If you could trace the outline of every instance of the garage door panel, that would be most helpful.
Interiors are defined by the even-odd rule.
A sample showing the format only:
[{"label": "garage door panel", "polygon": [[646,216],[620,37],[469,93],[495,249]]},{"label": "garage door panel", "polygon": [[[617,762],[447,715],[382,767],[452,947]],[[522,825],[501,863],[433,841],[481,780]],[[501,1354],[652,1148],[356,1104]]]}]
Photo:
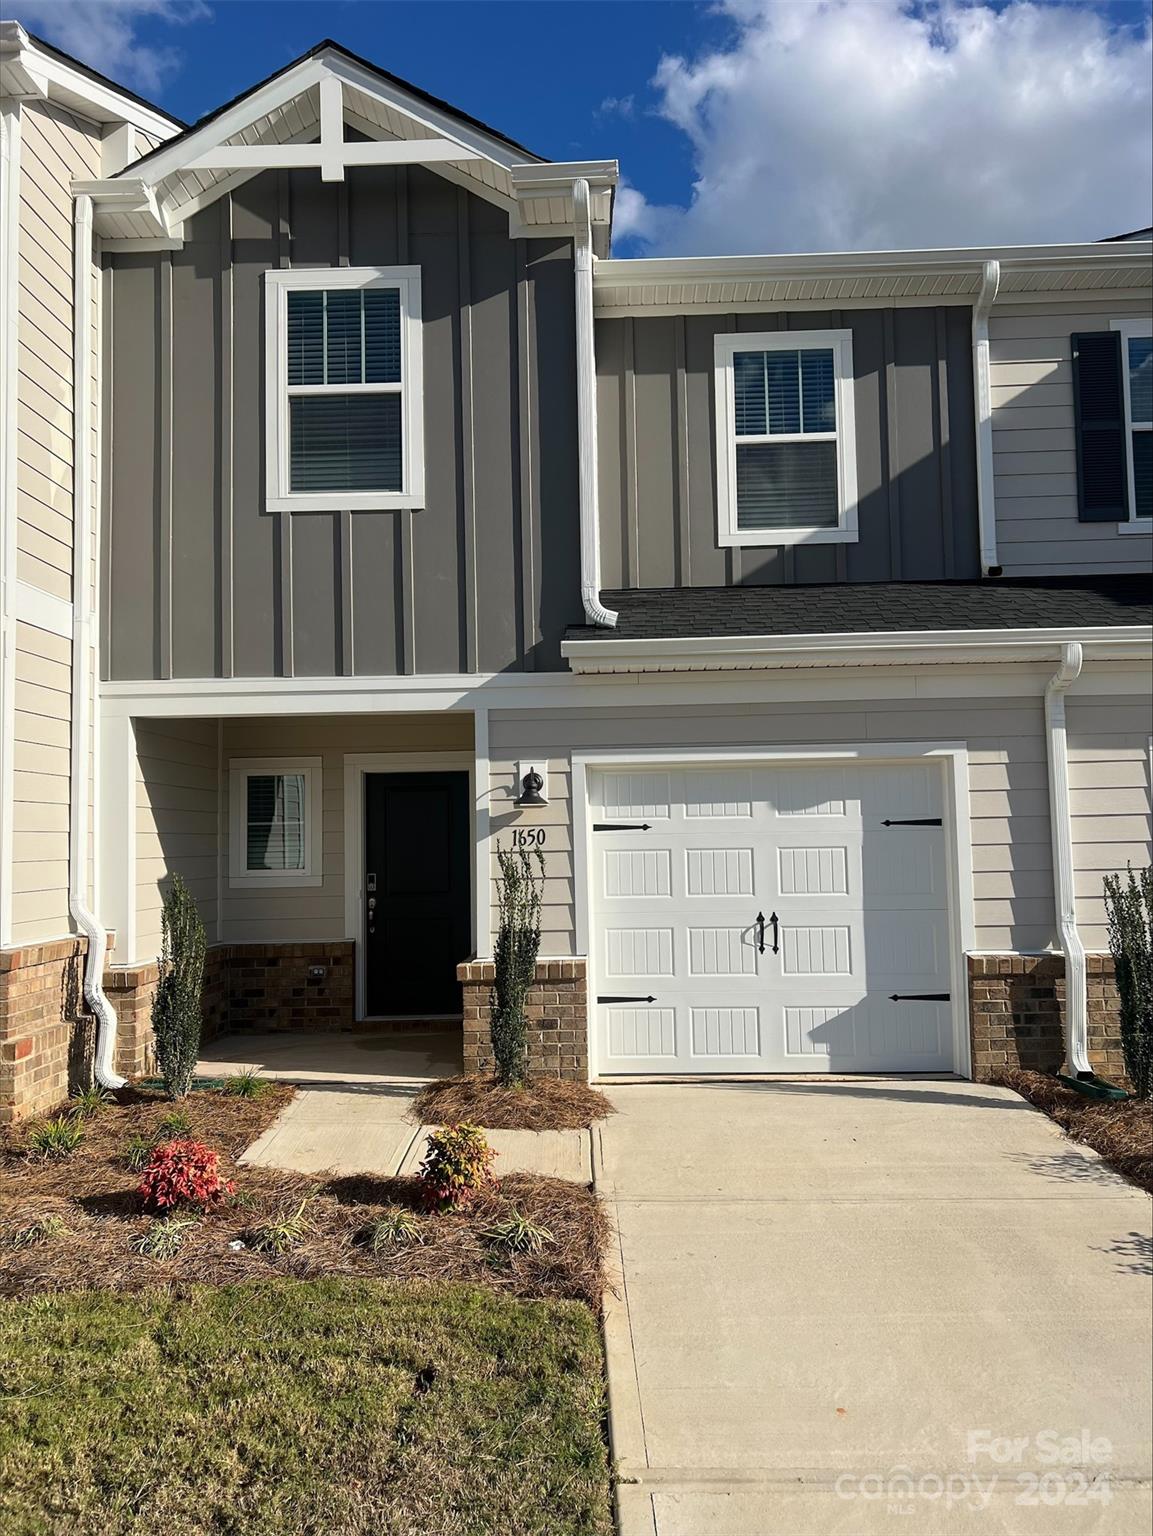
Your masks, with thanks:
[{"label": "garage door panel", "polygon": [[[949,990],[950,938],[939,770],[925,766],[822,764],[783,768],[704,766],[652,774],[621,772],[591,779],[596,831],[593,846],[593,955],[602,1071],[626,1073],[854,1072],[947,1069],[951,1063],[951,1005],[936,998]],[[611,825],[618,814],[647,821],[648,828]],[[922,824],[883,827],[885,816]],[[777,917],[778,948],[774,952],[771,914]],[[758,916],[765,918],[763,951]]]}]

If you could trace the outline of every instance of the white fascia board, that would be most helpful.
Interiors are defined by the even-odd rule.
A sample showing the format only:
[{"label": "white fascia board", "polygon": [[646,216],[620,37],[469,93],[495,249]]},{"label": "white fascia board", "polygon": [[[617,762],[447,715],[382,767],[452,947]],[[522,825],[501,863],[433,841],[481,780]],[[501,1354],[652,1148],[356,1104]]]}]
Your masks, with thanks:
[{"label": "white fascia board", "polygon": [[972,274],[976,289],[985,263],[997,259],[1004,268],[1023,267],[1094,269],[1129,268],[1153,257],[1153,241],[1103,243],[975,248],[920,249],[871,252],[790,253],[771,255],[646,258],[610,258],[597,263],[597,287],[630,286],[647,282],[690,282],[695,283],[851,273],[898,275],[917,275],[953,270]]},{"label": "white fascia board", "polygon": [[1093,655],[1105,658],[1153,657],[1153,626],[1013,630],[857,633],[622,640],[615,638],[563,641],[561,651],[575,673],[619,668],[668,669],[762,668],[777,665],[907,665],[934,661],[952,663],[977,660],[1030,660],[1051,655],[1054,647],[1074,640],[1093,648]]},{"label": "white fascia board", "polygon": [[172,233],[167,216],[158,201],[155,189],[138,178],[124,178],[115,177],[72,181],[72,190],[75,196],[87,195],[92,199],[95,216],[102,210],[112,213],[128,214],[147,220],[151,227],[147,239],[170,238]]},{"label": "white fascia board", "polygon": [[17,21],[0,22],[0,52],[6,68],[18,68],[26,75],[32,88],[27,93],[56,100],[96,122],[127,122],[156,138],[167,140],[180,131],[180,125],[159,112],[40,49]]},{"label": "white fascia board", "polygon": [[619,180],[619,162],[615,160],[597,160],[599,161],[513,163],[510,171],[514,187],[530,188],[536,191],[547,189],[570,190],[574,180],[585,179],[592,186],[615,187]]}]

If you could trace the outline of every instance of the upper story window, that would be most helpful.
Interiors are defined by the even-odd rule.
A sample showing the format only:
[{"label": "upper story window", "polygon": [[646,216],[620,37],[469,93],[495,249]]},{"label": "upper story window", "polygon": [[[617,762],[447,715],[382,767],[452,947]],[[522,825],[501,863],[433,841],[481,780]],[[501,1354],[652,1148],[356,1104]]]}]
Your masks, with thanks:
[{"label": "upper story window", "polygon": [[1145,532],[1149,531],[1149,520],[1153,518],[1153,325],[1146,321],[1114,322],[1121,336],[1130,524]]},{"label": "upper story window", "polygon": [[857,537],[857,520],[851,331],[833,331],[721,334],[715,340],[719,542],[723,545],[749,546],[854,541]]},{"label": "upper story window", "polygon": [[275,271],[267,272],[267,505],[270,510],[343,508],[378,509],[421,506],[424,492],[421,374],[420,281],[417,267]]}]

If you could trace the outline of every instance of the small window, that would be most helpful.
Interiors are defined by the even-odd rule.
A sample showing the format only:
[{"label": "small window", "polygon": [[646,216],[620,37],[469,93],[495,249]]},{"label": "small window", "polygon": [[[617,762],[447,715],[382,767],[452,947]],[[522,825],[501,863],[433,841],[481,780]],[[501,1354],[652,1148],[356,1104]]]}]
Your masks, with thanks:
[{"label": "small window", "polygon": [[774,545],[853,541],[857,536],[851,336],[850,331],[719,334],[715,341],[719,542],[723,545]]},{"label": "small window", "polygon": [[1121,333],[1126,435],[1127,469],[1129,484],[1129,525],[1133,530],[1148,533],[1153,527],[1153,389],[1153,328],[1148,321],[1114,322],[1114,328]]},{"label": "small window", "polygon": [[423,502],[420,300],[419,270],[415,268],[276,271],[267,273],[268,379],[267,505],[272,510],[414,507]]},{"label": "small window", "polygon": [[321,884],[321,759],[247,760],[230,764],[230,884],[236,888]]}]

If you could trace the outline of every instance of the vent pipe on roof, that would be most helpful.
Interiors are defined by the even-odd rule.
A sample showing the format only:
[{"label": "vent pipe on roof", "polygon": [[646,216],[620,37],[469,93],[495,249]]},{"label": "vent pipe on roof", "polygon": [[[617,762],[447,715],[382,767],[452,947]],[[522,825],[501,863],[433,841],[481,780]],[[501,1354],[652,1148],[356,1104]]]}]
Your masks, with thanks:
[{"label": "vent pipe on roof", "polygon": [[972,311],[972,357],[975,415],[975,432],[977,463],[977,494],[981,567],[983,576],[998,576],[1002,572],[998,560],[992,430],[988,316],[998,294],[1001,272],[999,260],[986,260],[983,265],[981,286]]},{"label": "vent pipe on roof", "polygon": [[1092,1076],[1087,1050],[1087,987],[1085,950],[1077,926],[1073,860],[1065,702],[1066,692],[1081,674],[1084,650],[1079,642],[1063,644],[1060,664],[1045,689],[1045,723],[1056,916],[1060,943],[1065,958],[1066,988],[1066,1071],[1070,1077]]},{"label": "vent pipe on roof", "polygon": [[123,1087],[126,1081],[115,1072],[117,1015],[101,987],[108,935],[88,906],[89,765],[96,757],[96,742],[92,727],[92,691],[95,681],[92,614],[93,528],[91,486],[92,395],[91,391],[93,207],[91,195],[81,194],[75,198],[74,232],[73,387],[73,643],[72,647],[69,851],[69,902],[71,914],[87,941],[83,992],[97,1026],[94,1072],[98,1084],[111,1090]]},{"label": "vent pipe on roof", "polygon": [[578,443],[581,591],[585,615],[590,625],[614,627],[619,615],[605,607],[600,600],[600,573],[595,354],[593,307],[593,265],[591,200],[588,180],[580,177],[573,182],[575,298],[576,328]]}]

